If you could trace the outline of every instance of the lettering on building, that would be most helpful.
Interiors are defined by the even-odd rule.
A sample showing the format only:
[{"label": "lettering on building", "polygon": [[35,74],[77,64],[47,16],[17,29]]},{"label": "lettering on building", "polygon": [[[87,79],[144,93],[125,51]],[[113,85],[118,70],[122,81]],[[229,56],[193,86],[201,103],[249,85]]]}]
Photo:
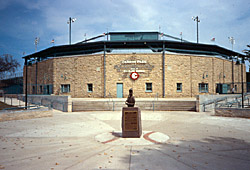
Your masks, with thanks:
[{"label": "lettering on building", "polygon": [[114,66],[114,67],[117,71],[117,72],[121,73],[123,78],[127,78],[132,72],[136,72],[143,76],[144,77],[149,77],[150,72],[151,72],[154,67],[154,66],[150,64],[145,60],[135,59],[133,56],[133,58],[126,60],[121,61],[120,64]]}]

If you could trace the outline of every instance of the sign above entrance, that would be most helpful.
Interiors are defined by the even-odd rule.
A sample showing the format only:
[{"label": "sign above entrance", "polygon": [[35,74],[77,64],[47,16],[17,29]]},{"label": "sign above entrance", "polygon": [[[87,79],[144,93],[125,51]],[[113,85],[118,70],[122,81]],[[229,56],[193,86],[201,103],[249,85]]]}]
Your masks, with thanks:
[{"label": "sign above entrance", "polygon": [[131,79],[136,80],[139,78],[139,74],[136,72],[132,72],[130,75]]},{"label": "sign above entrance", "polygon": [[149,64],[149,62],[145,60],[142,60],[133,56],[132,57],[125,59],[127,60],[120,61],[120,63],[114,66],[114,70],[115,69],[121,74],[123,78],[131,77],[133,79],[131,76],[133,72],[135,72],[139,75],[138,73],[140,73],[140,76],[147,77],[149,77],[150,72],[151,72],[154,67],[153,65]]}]

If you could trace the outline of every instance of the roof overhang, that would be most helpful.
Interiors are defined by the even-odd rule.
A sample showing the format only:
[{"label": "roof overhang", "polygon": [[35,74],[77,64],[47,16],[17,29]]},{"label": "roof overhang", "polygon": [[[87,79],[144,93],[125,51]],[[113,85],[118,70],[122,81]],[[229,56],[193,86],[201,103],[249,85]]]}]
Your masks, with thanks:
[{"label": "roof overhang", "polygon": [[29,60],[36,58],[42,58],[40,59],[51,57],[58,57],[71,55],[92,54],[104,51],[104,46],[106,46],[106,51],[111,51],[117,49],[149,49],[155,52],[159,52],[163,51],[163,44],[165,44],[165,50],[170,52],[179,53],[191,54],[212,55],[219,55],[223,57],[237,56],[241,58],[247,56],[231,50],[226,49],[222,47],[215,45],[185,42],[181,42],[165,40],[144,40],[142,41],[100,41],[85,43],[80,43],[69,45],[64,45],[51,47],[41,51],[28,55],[22,58]]}]

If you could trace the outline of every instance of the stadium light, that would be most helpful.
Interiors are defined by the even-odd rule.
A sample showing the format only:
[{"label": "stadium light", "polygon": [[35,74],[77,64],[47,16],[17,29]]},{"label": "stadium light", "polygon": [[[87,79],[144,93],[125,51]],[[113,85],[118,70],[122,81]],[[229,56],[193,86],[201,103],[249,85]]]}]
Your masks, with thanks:
[{"label": "stadium light", "polygon": [[234,37],[228,37],[229,40],[232,45],[232,52],[233,50],[233,46],[235,43],[235,41]]},{"label": "stadium light", "polygon": [[68,25],[69,23],[69,44],[71,44],[71,23],[75,22],[76,20],[76,18],[73,18],[69,17],[69,19],[67,23]]},{"label": "stadium light", "polygon": [[192,20],[193,20],[197,22],[197,43],[199,43],[198,29],[198,24],[200,21],[198,16],[194,17],[193,15]]}]

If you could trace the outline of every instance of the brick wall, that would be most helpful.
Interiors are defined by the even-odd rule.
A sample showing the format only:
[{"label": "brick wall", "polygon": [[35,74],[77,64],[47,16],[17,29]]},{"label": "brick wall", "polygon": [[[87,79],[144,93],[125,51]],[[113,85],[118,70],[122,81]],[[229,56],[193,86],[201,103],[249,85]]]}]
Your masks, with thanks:
[{"label": "brick wall", "polygon": [[[98,54],[92,55],[55,58],[44,61],[38,62],[38,94],[42,94],[39,86],[51,84],[53,85],[53,94],[58,95],[70,95],[73,97],[89,97],[100,98],[104,96],[104,69],[103,54]],[[216,83],[232,83],[232,62],[230,61],[214,57],[200,56],[183,55],[165,54],[165,97],[194,97],[197,95],[206,93],[199,93],[199,83],[208,83],[208,94],[216,94]],[[158,94],[159,98],[163,96],[162,53],[134,54],[112,54],[106,53],[106,96],[111,96],[116,99],[117,93],[117,83],[123,83],[123,97],[127,97],[129,89],[133,87],[135,97],[154,97]],[[28,66],[28,84],[29,86],[28,93],[32,95],[32,89],[35,84],[36,76],[36,63],[31,66]],[[234,82],[241,82],[241,65],[239,66],[234,64]],[[136,81],[132,80],[129,76],[135,67],[140,76]],[[61,85],[66,85],[70,85],[70,93],[62,93],[61,89]],[[152,92],[147,92],[145,88],[147,83],[153,83]],[[87,84],[93,84],[93,92],[88,92]],[[177,91],[177,83],[182,83],[182,91]],[[24,91],[25,89],[25,66],[24,68]],[[237,88],[241,91],[241,85],[239,84]],[[244,81],[246,81],[246,77],[244,73]]]},{"label": "brick wall", "polygon": [[[55,79],[54,86],[54,94],[59,95],[70,95],[73,97],[103,97],[103,60],[103,56],[101,55],[87,55],[89,56],[70,57],[66,57],[58,58],[54,59],[54,81]],[[63,84],[70,84],[70,93],[62,93],[61,90],[61,85]],[[93,84],[93,92],[88,92],[87,85],[88,84]]]},{"label": "brick wall", "polygon": [[[106,58],[106,77],[107,75],[106,84],[106,88],[107,94],[111,94],[112,97],[116,97],[117,93],[117,83],[123,83],[123,97],[127,97],[130,88],[133,88],[135,97],[155,97],[157,93],[161,98],[162,94],[162,58],[160,54],[126,54],[128,55],[120,54],[109,54]],[[136,67],[139,73],[140,77],[135,81],[130,78],[130,72],[125,72],[131,70],[129,69]],[[145,92],[146,83],[152,83],[153,87],[151,92]],[[138,63],[123,63],[127,61],[129,62],[131,61],[135,61]],[[144,71],[143,73],[139,70]]]},{"label": "brick wall", "polygon": [[[53,85],[54,80],[53,79],[53,59],[49,59],[49,60],[42,61],[37,63],[37,87],[36,84],[36,65],[35,63],[29,66],[28,67],[28,94],[35,94],[34,89],[36,92],[36,86],[37,88],[37,94],[43,94],[44,92],[44,86],[51,85]],[[25,85],[26,70],[26,66],[24,66],[23,73],[23,81],[24,79],[23,88],[25,94],[26,83]]]}]

